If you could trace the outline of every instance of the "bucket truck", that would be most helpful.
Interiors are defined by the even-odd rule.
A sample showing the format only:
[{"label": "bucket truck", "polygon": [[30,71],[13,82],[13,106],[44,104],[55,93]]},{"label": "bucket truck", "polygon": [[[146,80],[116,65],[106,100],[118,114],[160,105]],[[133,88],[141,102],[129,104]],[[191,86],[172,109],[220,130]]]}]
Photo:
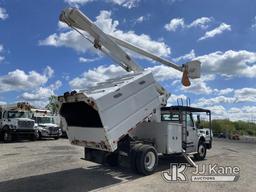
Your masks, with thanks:
[{"label": "bucket truck", "polygon": [[[204,159],[207,148],[203,138],[197,134],[197,128],[193,119],[191,111],[179,111],[180,113],[174,113],[171,108],[166,107],[167,101],[170,95],[154,78],[152,72],[146,71],[133,60],[122,48],[128,49],[179,71],[183,72],[182,83],[185,87],[190,85],[189,78],[200,78],[200,61],[191,61],[180,66],[165,59],[159,57],[141,48],[105,33],[98,27],[85,15],[79,10],[75,8],[68,8],[63,10],[60,16],[60,20],[78,32],[92,43],[94,47],[109,56],[128,72],[133,72],[121,77],[108,80],[83,90],[67,92],[57,98],[60,104],[60,114],[67,131],[69,140],[72,144],[84,147],[84,159],[99,163],[107,163],[110,165],[117,165],[122,157],[128,158],[132,168],[141,174],[148,175],[155,171],[158,163],[158,154],[185,154],[192,164],[192,160],[186,154],[193,154],[199,159]],[[163,118],[168,114],[171,118]]]}]

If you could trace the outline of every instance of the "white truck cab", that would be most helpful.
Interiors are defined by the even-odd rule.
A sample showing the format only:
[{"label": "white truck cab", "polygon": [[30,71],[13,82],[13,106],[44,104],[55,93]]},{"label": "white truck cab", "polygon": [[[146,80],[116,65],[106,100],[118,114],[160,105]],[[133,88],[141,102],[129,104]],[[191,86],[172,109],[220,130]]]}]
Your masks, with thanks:
[{"label": "white truck cab", "polygon": [[4,142],[10,142],[16,138],[17,137],[27,137],[31,139],[32,140],[34,140],[36,136],[35,135],[34,120],[31,119],[30,105],[27,103],[16,103],[18,104],[14,104],[4,105],[0,106],[0,135]]},{"label": "white truck cab", "polygon": [[62,131],[60,127],[55,123],[54,118],[50,113],[50,111],[49,110],[39,109],[31,109],[33,115],[32,116],[32,117],[35,122],[35,127],[37,128],[38,134],[37,133],[38,139],[45,138],[49,138],[60,139],[58,138],[62,135]]}]

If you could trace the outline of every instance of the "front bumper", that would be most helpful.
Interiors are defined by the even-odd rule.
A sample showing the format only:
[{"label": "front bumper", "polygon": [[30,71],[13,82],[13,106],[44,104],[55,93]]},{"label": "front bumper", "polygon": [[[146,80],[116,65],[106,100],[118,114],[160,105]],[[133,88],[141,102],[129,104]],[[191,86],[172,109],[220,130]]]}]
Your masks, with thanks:
[{"label": "front bumper", "polygon": [[60,137],[62,134],[59,130],[57,131],[39,130],[40,133],[42,137]]},{"label": "front bumper", "polygon": [[34,129],[10,129],[10,133],[17,136],[33,136],[34,135],[36,130]]}]

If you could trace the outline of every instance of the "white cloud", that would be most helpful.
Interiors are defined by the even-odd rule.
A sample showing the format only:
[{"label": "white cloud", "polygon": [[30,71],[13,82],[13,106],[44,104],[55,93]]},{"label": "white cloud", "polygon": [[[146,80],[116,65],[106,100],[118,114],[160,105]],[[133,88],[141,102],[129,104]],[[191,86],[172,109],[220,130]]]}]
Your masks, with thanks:
[{"label": "white cloud", "polygon": [[226,89],[217,90],[217,94],[220,95],[226,95],[231,93],[235,90],[231,88],[224,88]]},{"label": "white cloud", "polygon": [[244,88],[236,90],[235,89],[234,97],[236,98],[236,102],[256,102],[256,89],[254,88]]},{"label": "white cloud", "polygon": [[23,100],[30,101],[46,100],[50,97],[48,96],[54,95],[54,94],[53,90],[49,89],[50,88],[41,87],[31,93],[30,92],[26,92],[22,94],[20,98]]},{"label": "white cloud", "polygon": [[[111,18],[111,12],[103,10],[96,18],[95,24],[101,28],[104,32],[112,35],[118,38],[122,39],[135,45],[143,48],[157,55],[162,56],[170,56],[171,50],[165,43],[152,40],[150,36],[144,34],[138,35],[133,31],[125,32],[117,29],[119,22]],[[51,35],[45,39],[39,42],[40,45],[46,45],[58,47],[62,46],[72,48],[80,52],[85,52],[89,50],[95,50],[93,46],[78,33],[74,31],[67,31],[69,32],[58,33],[60,34],[55,33]]]},{"label": "white cloud", "polygon": [[178,99],[183,99],[181,100],[186,101],[187,98],[188,97],[183,94],[179,95],[173,94],[172,93],[170,97],[167,101],[167,106],[177,105]]},{"label": "white cloud", "polygon": [[6,105],[8,103],[4,101],[0,101],[0,105]]},{"label": "white cloud", "polygon": [[58,29],[61,30],[69,30],[70,28],[66,23],[59,21],[58,20],[58,24],[56,25],[58,25]]},{"label": "white cloud", "polygon": [[139,0],[107,0],[113,3],[127,8],[130,9],[138,6],[138,3],[141,1]]},{"label": "white cloud", "polygon": [[140,23],[144,21],[145,19],[145,17],[143,16],[141,16],[137,18],[136,21],[138,23]]},{"label": "white cloud", "polygon": [[100,59],[100,57],[94,58],[90,59],[92,58],[79,57],[79,62],[82,63],[88,63],[96,61]]},{"label": "white cloud", "polygon": [[256,75],[256,53],[243,50],[237,51],[229,50],[225,52],[223,52],[219,51],[211,53],[207,55],[198,56],[196,59],[200,60],[202,64],[202,71],[206,73],[218,74],[225,75],[230,75],[243,77],[254,78]]},{"label": "white cloud", "polygon": [[240,120],[246,121],[250,121],[255,123],[255,121],[256,107],[254,106],[244,106],[240,108],[234,107],[230,108],[227,113],[228,113],[230,119],[234,121],[242,121]]},{"label": "white cloud", "polygon": [[213,92],[212,88],[207,85],[206,82],[205,82],[201,80],[193,80],[193,83],[192,81],[191,86],[187,87],[182,87],[182,90],[198,95],[207,94],[211,94]]},{"label": "white cloud", "polygon": [[92,86],[96,85],[97,83],[106,81],[108,79],[113,78],[126,74],[126,73],[122,67],[114,65],[111,65],[107,66],[100,66],[96,68],[92,69],[90,69],[82,74],[80,77],[77,77],[70,81],[69,83],[72,89],[81,89]]},{"label": "white cloud", "polygon": [[255,16],[252,23],[251,28],[252,30],[256,30],[256,16]]},{"label": "white cloud", "polygon": [[168,31],[175,31],[179,28],[183,28],[185,27],[185,23],[183,18],[175,18],[171,20],[170,21],[170,22],[163,27]]},{"label": "white cloud", "polygon": [[191,85],[188,87],[183,87],[182,85],[181,90],[182,90],[186,92],[192,93],[198,95],[206,94],[207,95],[212,94],[214,90],[210,87],[207,85],[207,81],[211,81],[215,79],[215,75],[203,75],[205,76],[201,76],[201,78],[197,79],[191,79]]},{"label": "white cloud", "polygon": [[215,106],[210,106],[206,108],[212,111],[210,112],[212,113],[214,118],[217,119],[224,119],[228,117],[226,109],[221,105],[213,105]]},{"label": "white cloud", "polygon": [[233,97],[229,97],[221,96],[217,96],[219,97],[209,98],[200,98],[197,102],[199,106],[212,106],[218,104],[230,104],[235,102],[237,100]]},{"label": "white cloud", "polygon": [[141,16],[135,19],[134,24],[134,25],[140,23],[145,22],[147,19],[148,21],[151,16],[150,14],[145,14],[147,15]]},{"label": "white cloud", "polygon": [[172,59],[177,62],[183,60],[187,61],[188,60],[192,60],[196,57],[194,49],[193,48],[190,52],[190,53],[184,55],[177,58]]},{"label": "white cloud", "polygon": [[35,71],[31,71],[27,73],[19,69],[17,69],[14,71],[10,72],[6,75],[2,76],[0,76],[0,92],[17,91],[22,90],[26,90],[38,87],[46,83],[48,80],[53,74],[53,70],[48,66],[47,67],[43,73],[41,74]]},{"label": "white cloud", "polygon": [[202,29],[205,29],[209,27],[209,22],[210,24],[213,20],[213,18],[205,17],[201,17],[196,19],[189,24],[185,24],[185,22],[184,18],[175,18],[171,20],[170,21],[169,23],[164,26],[167,31],[175,31],[179,28],[184,29],[182,28],[187,28],[198,27]]},{"label": "white cloud", "polygon": [[167,66],[162,65],[159,65],[151,67],[145,68],[146,72],[147,70],[152,72],[154,76],[157,81],[163,81],[170,80],[181,79],[181,77],[182,73],[178,72],[175,70]]},{"label": "white cloud", "polygon": [[[205,108],[211,110],[212,115],[212,119],[228,119],[232,121],[251,121],[256,120],[251,118],[254,117],[255,117],[256,109],[256,107],[254,106],[244,106],[240,108],[234,107],[229,108],[229,109],[224,107],[223,105],[217,104],[215,105],[207,106],[203,106],[204,109]],[[201,105],[198,105],[198,103],[191,105],[197,107],[202,107]]]},{"label": "white cloud", "polygon": [[8,18],[8,15],[5,9],[1,7],[0,8],[0,20],[4,20]]},{"label": "white cloud", "polygon": [[[108,2],[111,3],[124,7],[130,9],[138,6],[138,5],[140,1],[141,0],[103,0],[108,3]],[[96,1],[98,0],[65,0],[65,2],[66,2],[73,6],[77,6],[87,4],[87,3]]]},{"label": "white cloud", "polygon": [[221,90],[220,91],[219,93],[229,93],[234,92],[234,95],[233,95],[229,97],[223,96],[223,95],[211,98],[201,98],[196,102],[198,106],[204,107],[207,106],[211,106],[221,104],[232,104],[239,103],[252,102],[256,102],[256,89],[254,88],[244,88],[235,90],[230,88],[225,89]]},{"label": "white cloud", "polygon": [[67,31],[69,32],[65,32],[58,34],[55,33],[46,38],[46,39],[39,41],[39,45],[48,45],[56,47],[60,47],[64,46],[65,47],[72,48],[77,51],[81,52],[85,52],[89,50],[93,50],[93,48],[91,44],[78,33],[74,31]]},{"label": "white cloud", "polygon": [[231,31],[231,25],[229,25],[225,23],[221,23],[219,26],[214,29],[210,31],[207,31],[205,34],[205,35],[198,39],[199,41],[215,37],[217,35],[219,35],[226,31]]},{"label": "white cloud", "polygon": [[3,45],[0,44],[0,64],[5,58],[5,57],[1,55],[3,53],[4,49]]},{"label": "white cloud", "polygon": [[[110,65],[108,66],[100,66],[96,68],[92,69],[90,69],[78,77],[75,78],[69,82],[70,85],[72,89],[84,89],[84,88],[96,85],[97,83],[106,81],[108,79],[118,77],[128,73],[122,68],[122,67],[114,65]],[[178,72],[173,69],[169,67],[161,65],[157,65],[159,66],[149,67],[144,70],[149,71],[151,71],[156,79],[158,81],[162,81],[180,78],[181,77],[181,73],[176,73]]]},{"label": "white cloud", "polygon": [[19,98],[19,99],[24,100],[29,102],[33,105],[35,105],[41,107],[45,107],[48,102],[48,98],[52,95],[55,95],[54,91],[58,89],[62,86],[62,82],[58,80],[53,84],[52,84],[47,87],[40,87],[37,89],[31,92],[24,92]]},{"label": "white cloud", "polygon": [[188,25],[189,28],[194,27],[199,27],[203,29],[205,29],[209,27],[208,24],[212,22],[213,20],[213,18],[206,17],[202,17],[197,19],[193,21],[192,22],[192,23]]}]

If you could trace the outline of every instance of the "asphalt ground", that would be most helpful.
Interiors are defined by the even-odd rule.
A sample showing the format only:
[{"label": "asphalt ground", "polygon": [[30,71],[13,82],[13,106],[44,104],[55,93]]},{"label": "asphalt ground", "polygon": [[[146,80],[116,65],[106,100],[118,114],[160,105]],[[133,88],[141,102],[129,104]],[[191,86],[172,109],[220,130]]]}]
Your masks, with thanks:
[{"label": "asphalt ground", "polygon": [[67,139],[60,139],[58,140],[45,140],[32,142],[26,141],[5,144],[0,142],[0,192],[63,192],[102,191],[120,191],[125,192],[132,191],[171,191],[175,192],[188,191],[230,191],[234,192],[239,191],[256,191],[256,165],[256,143],[246,143],[221,139],[216,139],[213,144],[213,148],[207,152],[207,159],[196,163],[199,167],[204,165],[233,166],[238,166],[240,170],[238,182],[191,182],[192,173],[195,169],[189,166],[186,171],[187,181],[183,182],[166,182],[162,176],[162,171],[168,171],[171,163],[178,163],[185,162],[183,158],[179,157],[162,157],[160,158],[157,172],[149,176],[142,176],[132,172],[127,166],[122,166],[113,168],[97,164],[80,159],[83,155],[83,148],[71,145]]}]

